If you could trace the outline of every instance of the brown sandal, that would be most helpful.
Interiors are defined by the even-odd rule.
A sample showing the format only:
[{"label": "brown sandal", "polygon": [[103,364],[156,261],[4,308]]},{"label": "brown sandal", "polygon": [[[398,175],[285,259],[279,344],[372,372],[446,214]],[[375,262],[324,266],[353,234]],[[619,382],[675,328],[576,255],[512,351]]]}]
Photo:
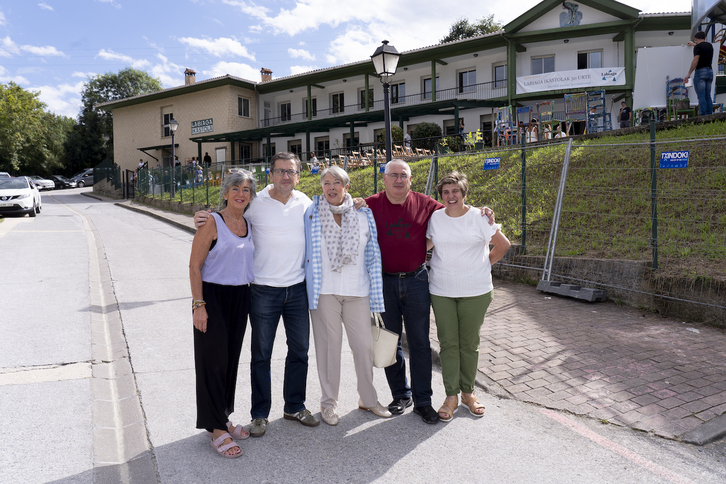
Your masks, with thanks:
[{"label": "brown sandal", "polygon": [[[458,408],[458,396],[450,396],[445,399],[445,401],[438,411],[439,419],[443,422],[448,422],[453,419],[453,415]],[[450,406],[448,402],[454,399],[454,407]],[[443,413],[446,417],[442,416]]]},{"label": "brown sandal", "polygon": [[469,397],[464,396],[467,394],[462,393],[461,400],[463,405],[467,407],[472,415],[476,417],[483,417],[485,408],[485,406],[479,402],[477,398],[473,393],[469,394]]}]

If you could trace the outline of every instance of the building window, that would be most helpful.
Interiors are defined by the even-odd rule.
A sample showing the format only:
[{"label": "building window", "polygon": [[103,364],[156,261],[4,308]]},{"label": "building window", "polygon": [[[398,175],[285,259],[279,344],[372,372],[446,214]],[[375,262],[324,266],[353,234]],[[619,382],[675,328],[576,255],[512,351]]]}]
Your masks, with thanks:
[{"label": "building window", "polygon": [[[306,98],[302,100],[302,105],[303,109],[302,110],[303,116],[306,120],[308,116],[308,102],[307,98]],[[313,97],[311,99],[312,113],[312,117],[316,117],[317,115],[317,99]]]},{"label": "building window", "polygon": [[252,158],[252,145],[248,143],[240,143],[240,159],[243,161],[248,160]]},{"label": "building window", "polygon": [[[276,153],[276,148],[275,143],[270,143],[270,156],[274,156]],[[267,144],[263,142],[262,146],[262,150],[263,156],[267,156]]]},{"label": "building window", "polygon": [[354,136],[354,144],[355,145],[351,146],[350,137],[350,133],[345,133],[343,134],[344,142],[345,147],[350,149],[359,146],[360,142],[359,141],[359,133],[355,131]]},{"label": "building window", "polygon": [[[359,89],[359,109],[364,110],[366,106],[365,93],[365,89]],[[372,88],[369,88],[368,93],[368,104],[369,108],[373,108],[374,102],[374,93]]]},{"label": "building window", "polygon": [[291,140],[289,141],[288,142],[288,151],[293,153],[295,154],[300,158],[302,155],[302,147],[301,140]]},{"label": "building window", "polygon": [[289,121],[291,118],[291,105],[290,101],[285,103],[280,103],[279,108],[280,106],[280,120],[283,121]]},{"label": "building window", "polygon": [[332,113],[344,113],[344,93],[336,93],[331,96]]},{"label": "building window", "polygon": [[390,85],[391,103],[394,104],[401,103],[405,103],[405,83],[404,82],[400,83]]},{"label": "building window", "polygon": [[315,145],[316,149],[315,150],[317,155],[323,156],[327,156],[330,150],[329,137],[325,136],[326,137],[321,137],[315,138]]},{"label": "building window", "polygon": [[550,56],[538,57],[531,59],[531,75],[553,72],[555,71],[555,59],[554,55]]},{"label": "building window", "polygon": [[238,100],[238,115],[244,117],[250,117],[250,100],[245,98],[239,97]]},{"label": "building window", "polygon": [[163,132],[162,136],[165,137],[170,137],[171,135],[171,131],[169,123],[173,118],[173,113],[164,113],[163,116],[162,130]]},{"label": "building window", "polygon": [[580,52],[577,55],[577,64],[578,62],[577,70],[581,69],[600,68],[603,66],[602,60],[603,52],[602,50],[596,50],[598,51]]},{"label": "building window", "polygon": [[467,71],[460,71],[458,74],[458,93],[470,92],[474,92],[476,89],[476,70],[469,70]]},{"label": "building window", "polygon": [[493,75],[494,81],[494,88],[507,88],[507,64],[501,64],[493,66],[494,71]]},{"label": "building window", "polygon": [[[432,78],[428,77],[423,79],[423,83],[422,87],[423,97],[424,100],[428,100],[432,99]],[[436,80],[437,92],[440,86],[439,82],[439,78],[437,75]]]}]

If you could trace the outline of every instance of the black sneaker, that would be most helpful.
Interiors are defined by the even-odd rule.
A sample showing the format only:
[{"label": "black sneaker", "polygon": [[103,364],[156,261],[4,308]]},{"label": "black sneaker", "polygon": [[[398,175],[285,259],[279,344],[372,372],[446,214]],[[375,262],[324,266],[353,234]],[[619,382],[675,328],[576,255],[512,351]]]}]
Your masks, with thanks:
[{"label": "black sneaker", "polygon": [[403,413],[405,409],[412,406],[413,404],[412,398],[394,398],[392,402],[388,406],[388,410],[394,415],[399,415]]},{"label": "black sneaker", "polygon": [[430,404],[429,406],[414,407],[413,412],[416,414],[421,416],[423,421],[428,424],[434,424],[438,423],[440,419],[437,413]]}]

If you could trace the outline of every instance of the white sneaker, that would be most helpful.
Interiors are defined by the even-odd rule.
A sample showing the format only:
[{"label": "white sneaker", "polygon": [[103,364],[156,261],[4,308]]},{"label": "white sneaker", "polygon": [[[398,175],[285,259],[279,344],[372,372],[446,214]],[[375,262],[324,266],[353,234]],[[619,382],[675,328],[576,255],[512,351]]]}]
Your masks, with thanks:
[{"label": "white sneaker", "polygon": [[321,409],[322,418],[325,423],[329,425],[334,426],[339,423],[339,417],[335,407],[329,407]]}]

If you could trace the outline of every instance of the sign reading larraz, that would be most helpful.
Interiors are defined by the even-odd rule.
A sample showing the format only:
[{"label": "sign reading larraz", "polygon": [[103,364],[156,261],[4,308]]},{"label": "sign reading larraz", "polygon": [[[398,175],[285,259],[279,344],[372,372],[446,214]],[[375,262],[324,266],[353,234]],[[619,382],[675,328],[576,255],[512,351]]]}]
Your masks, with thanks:
[{"label": "sign reading larraz", "polygon": [[210,118],[196,121],[192,121],[191,126],[191,134],[194,135],[213,132],[213,118]]}]

